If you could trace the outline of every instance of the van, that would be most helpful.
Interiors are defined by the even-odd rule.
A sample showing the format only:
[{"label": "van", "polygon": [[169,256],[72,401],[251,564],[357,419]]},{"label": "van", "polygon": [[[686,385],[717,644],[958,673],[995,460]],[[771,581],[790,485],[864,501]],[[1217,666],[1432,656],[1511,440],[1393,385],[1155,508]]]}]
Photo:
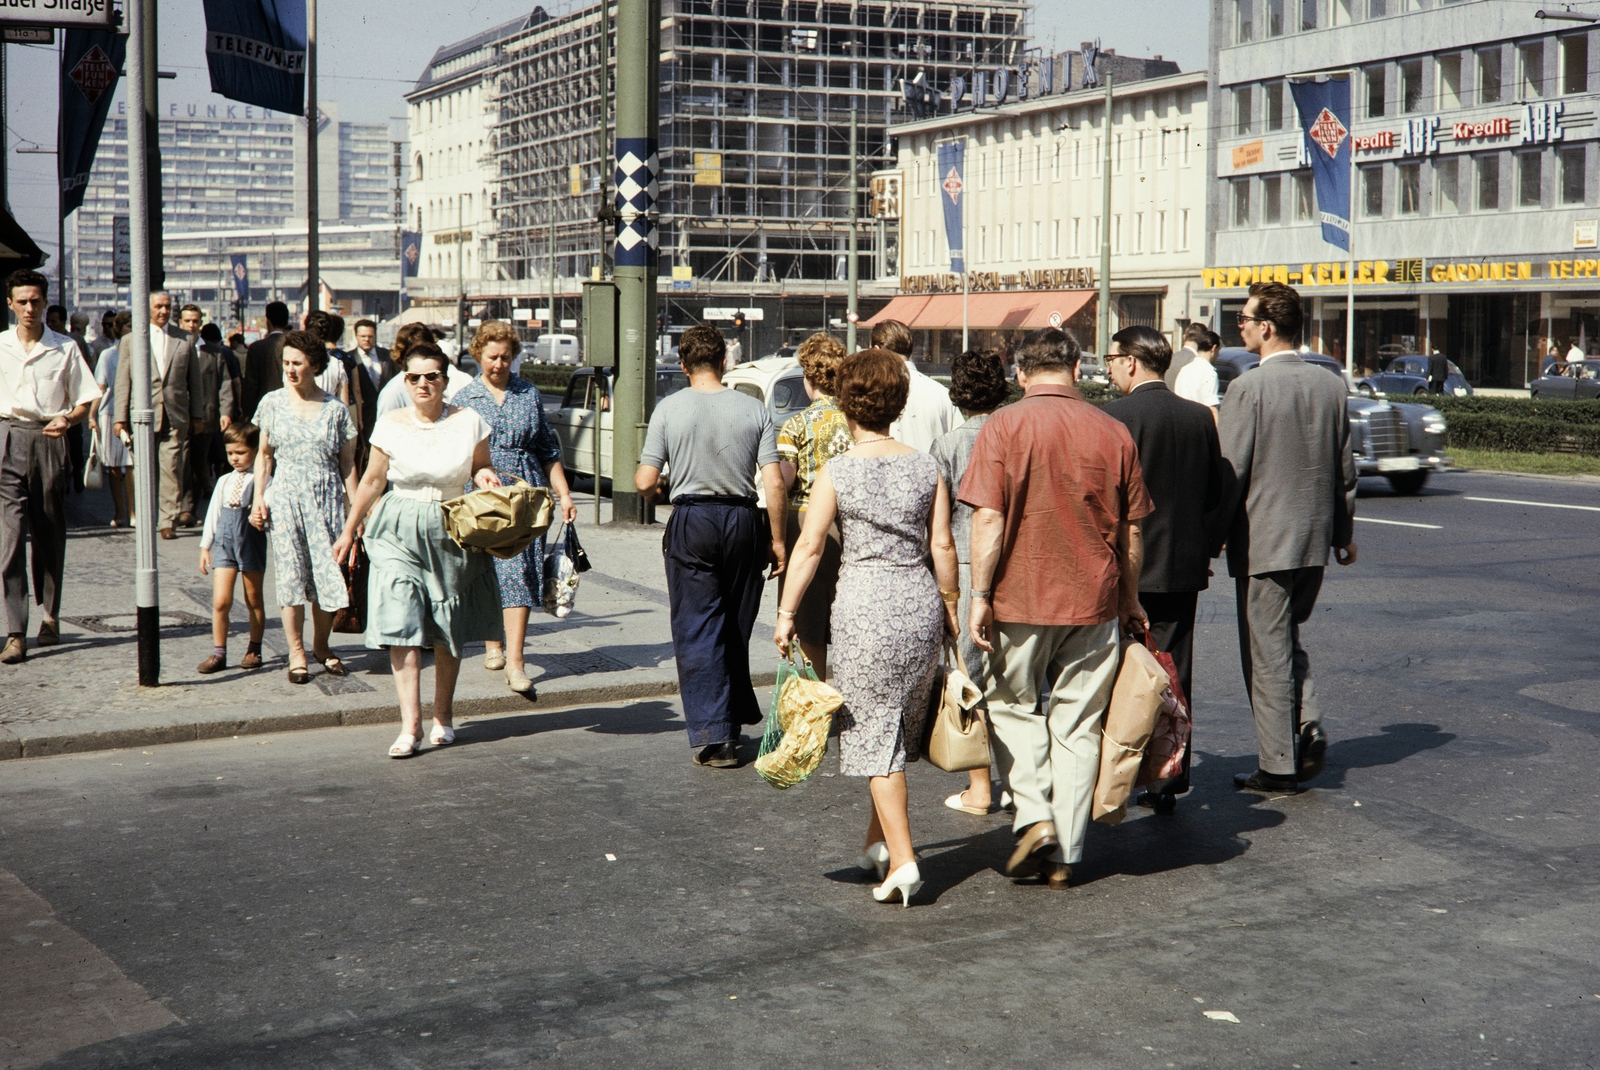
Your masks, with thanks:
[{"label": "van", "polygon": [[547,334],[536,339],[524,349],[524,357],[540,364],[550,364],[576,366],[580,364],[581,360],[579,341],[576,336],[567,334]]}]

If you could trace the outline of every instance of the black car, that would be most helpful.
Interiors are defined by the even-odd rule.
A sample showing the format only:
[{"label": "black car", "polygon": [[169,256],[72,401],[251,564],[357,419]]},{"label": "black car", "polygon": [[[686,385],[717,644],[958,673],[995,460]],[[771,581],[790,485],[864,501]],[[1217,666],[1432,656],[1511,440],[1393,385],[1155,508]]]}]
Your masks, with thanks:
[{"label": "black car", "polygon": [[1600,397],[1600,368],[1585,362],[1558,362],[1549,366],[1540,378],[1529,384],[1530,395],[1534,398],[1555,399],[1592,399]]}]

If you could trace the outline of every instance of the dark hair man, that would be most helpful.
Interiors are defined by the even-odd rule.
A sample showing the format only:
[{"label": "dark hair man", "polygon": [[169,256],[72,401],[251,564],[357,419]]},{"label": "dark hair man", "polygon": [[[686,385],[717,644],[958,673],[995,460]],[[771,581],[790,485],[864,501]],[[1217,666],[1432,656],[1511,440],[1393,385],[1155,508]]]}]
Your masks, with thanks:
[{"label": "dark hair man", "polygon": [[1204,405],[1212,411],[1213,419],[1220,404],[1219,381],[1214,365],[1220,346],[1220,337],[1205,324],[1192,323],[1183,331],[1184,348],[1174,355],[1173,362],[1164,375],[1165,382],[1178,397]]},{"label": "dark hair man", "polygon": [[885,320],[873,325],[870,336],[870,347],[891,351],[905,359],[911,383],[907,402],[900,416],[891,424],[890,434],[895,440],[927,453],[935,440],[961,424],[964,418],[950,399],[948,390],[935,380],[919,371],[910,359],[913,351],[913,337],[907,324],[894,320]]},{"label": "dark hair man", "polygon": [[28,616],[25,546],[31,543],[34,598],[42,608],[38,646],[59,643],[58,617],[64,571],[69,451],[65,436],[84,419],[99,391],[73,339],[44,325],[49,283],[39,272],[19,269],[8,276],[5,286],[7,303],[18,324],[0,333],[0,585],[3,589],[4,646],[0,650],[0,663],[15,664],[25,659]]},{"label": "dark hair man", "polygon": [[359,424],[361,443],[359,458],[364,471],[368,439],[376,420],[379,394],[399,372],[398,366],[391,357],[389,350],[378,346],[376,341],[377,325],[373,320],[364,318],[357,321],[354,326],[355,349],[351,352],[353,377],[362,400]]},{"label": "dark hair man", "polygon": [[[725,344],[719,331],[702,323],[684,332],[678,352],[690,386],[658,402],[650,419],[634,485],[649,502],[663,497],[662,470],[670,468],[672,513],[666,527],[664,547],[674,649],[689,740],[697,763],[722,768],[737,767],[740,725],[757,724],[763,716],[750,681],[748,646],[763,588],[762,566],[771,563],[771,577],[783,572],[785,560],[786,501],[774,426],[766,405],[721,383]],[[760,470],[768,515],[759,513],[753,477]]]},{"label": "dark hair man", "polygon": [[[166,541],[175,538],[174,526],[197,526],[192,488],[187,479],[190,436],[203,430],[203,423],[196,410],[205,392],[200,367],[188,336],[171,324],[172,300],[168,293],[160,291],[150,294],[151,403],[153,408],[160,491],[159,536]],[[115,392],[114,431],[120,436],[130,425],[132,359],[119,359]],[[133,350],[123,348],[124,358]]]},{"label": "dark hair man", "polygon": [[266,304],[264,312],[269,334],[248,346],[243,370],[242,399],[242,419],[253,422],[256,409],[263,395],[282,386],[282,359],[283,337],[289,323],[289,310],[283,302],[273,301]]},{"label": "dark hair man", "polygon": [[1322,770],[1327,743],[1315,688],[1299,630],[1314,609],[1330,547],[1341,566],[1356,562],[1353,526],[1357,478],[1350,446],[1345,386],[1338,378],[1301,360],[1295,351],[1304,318],[1297,291],[1280,283],[1255,283],[1237,322],[1248,351],[1261,355],[1260,367],[1233,381],[1224,400],[1219,421],[1222,452],[1235,470],[1238,504],[1227,539],[1229,573],[1235,580],[1242,669],[1255,717],[1258,740],[1258,770],[1234,776],[1237,787],[1252,791],[1293,793]]}]

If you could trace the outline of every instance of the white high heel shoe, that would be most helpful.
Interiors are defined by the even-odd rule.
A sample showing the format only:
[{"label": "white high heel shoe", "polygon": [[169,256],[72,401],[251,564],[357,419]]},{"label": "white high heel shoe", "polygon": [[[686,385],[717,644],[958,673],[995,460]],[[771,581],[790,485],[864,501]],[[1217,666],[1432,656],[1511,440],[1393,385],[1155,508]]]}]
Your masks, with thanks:
[{"label": "white high heel shoe", "polygon": [[892,902],[895,895],[899,894],[903,907],[909,907],[911,899],[923,884],[917,863],[913,862],[905,865],[896,870],[878,887],[873,889],[873,898],[880,903]]},{"label": "white high heel shoe", "polygon": [[885,841],[879,841],[866,848],[865,852],[859,856],[856,865],[864,873],[874,875],[879,882],[883,882],[888,872],[889,854]]}]

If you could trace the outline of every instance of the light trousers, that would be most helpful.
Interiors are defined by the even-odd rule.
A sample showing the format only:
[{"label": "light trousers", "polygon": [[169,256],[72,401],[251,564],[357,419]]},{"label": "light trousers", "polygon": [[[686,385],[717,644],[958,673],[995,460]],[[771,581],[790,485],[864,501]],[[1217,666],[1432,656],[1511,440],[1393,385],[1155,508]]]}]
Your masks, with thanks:
[{"label": "light trousers", "polygon": [[3,578],[4,619],[0,626],[5,634],[26,634],[29,610],[25,547],[31,543],[33,597],[51,620],[57,620],[61,598],[67,530],[64,512],[68,483],[69,448],[66,437],[46,437],[41,426],[0,420],[0,574]]},{"label": "light trousers", "polygon": [[1119,663],[1118,621],[1082,626],[1044,626],[996,623],[986,691],[994,749],[1016,805],[1014,829],[1019,831],[1042,820],[1055,823],[1059,845],[1049,860],[1071,864],[1080,861],[1099,769],[1102,726]]},{"label": "light trousers", "polygon": [[173,528],[180,513],[187,510],[192,511],[192,497],[189,505],[185,505],[185,489],[188,473],[188,435],[172,430],[156,435],[159,508],[159,528]]},{"label": "light trousers", "polygon": [[1287,777],[1296,774],[1295,743],[1302,725],[1322,720],[1308,658],[1300,642],[1299,628],[1312,614],[1323,578],[1323,567],[1308,567],[1235,578],[1241,666],[1254,715],[1258,739],[1258,765],[1263,772]]}]

